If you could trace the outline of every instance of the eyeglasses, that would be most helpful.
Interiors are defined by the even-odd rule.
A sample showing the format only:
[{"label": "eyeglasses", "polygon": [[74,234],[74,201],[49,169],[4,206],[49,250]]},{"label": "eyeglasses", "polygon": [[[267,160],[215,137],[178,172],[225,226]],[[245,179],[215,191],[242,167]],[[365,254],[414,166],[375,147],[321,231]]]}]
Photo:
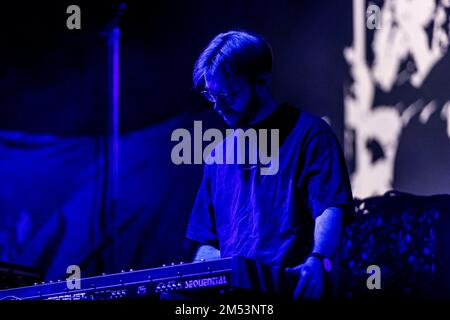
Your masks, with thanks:
[{"label": "eyeglasses", "polygon": [[226,104],[230,104],[235,101],[234,100],[237,95],[243,88],[240,89],[234,92],[228,93],[221,93],[213,94],[207,90],[202,90],[201,92],[204,97],[209,101],[213,103],[215,103],[219,100]]}]

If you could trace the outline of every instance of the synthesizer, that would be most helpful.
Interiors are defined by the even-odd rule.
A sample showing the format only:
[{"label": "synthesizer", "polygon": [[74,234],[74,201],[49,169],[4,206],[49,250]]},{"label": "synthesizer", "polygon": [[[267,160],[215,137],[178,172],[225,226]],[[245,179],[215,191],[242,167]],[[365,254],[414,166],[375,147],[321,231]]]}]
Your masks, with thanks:
[{"label": "synthesizer", "polygon": [[174,264],[155,268],[123,272],[80,279],[78,288],[74,289],[65,281],[42,283],[31,286],[0,290],[0,300],[108,300],[141,298],[170,299],[184,299],[207,298],[239,292],[248,297],[248,293],[274,295],[278,295],[285,291],[286,282],[284,278],[285,274],[278,268],[273,268],[242,257],[229,257],[214,260]]}]

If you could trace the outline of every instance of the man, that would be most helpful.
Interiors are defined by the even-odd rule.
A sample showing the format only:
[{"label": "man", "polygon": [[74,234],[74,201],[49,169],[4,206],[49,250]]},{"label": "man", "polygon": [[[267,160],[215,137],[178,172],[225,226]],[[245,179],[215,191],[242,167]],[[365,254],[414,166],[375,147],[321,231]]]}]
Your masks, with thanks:
[{"label": "man", "polygon": [[191,216],[187,231],[187,237],[201,243],[195,259],[209,259],[239,255],[273,266],[282,267],[297,275],[299,280],[294,292],[294,298],[318,299],[323,295],[325,272],[330,271],[330,262],[336,254],[340,240],[344,217],[352,211],[352,196],[347,171],[337,139],[327,124],[321,119],[286,104],[278,105],[268,88],[272,67],[272,52],[270,46],[261,36],[239,31],[231,31],[217,35],[201,54],[195,65],[193,75],[194,87],[201,90],[205,97],[214,104],[214,110],[220,114],[228,125],[234,128],[279,129],[280,138],[279,159],[279,171],[273,175],[261,175],[257,167],[234,164],[205,164],[203,178]]}]

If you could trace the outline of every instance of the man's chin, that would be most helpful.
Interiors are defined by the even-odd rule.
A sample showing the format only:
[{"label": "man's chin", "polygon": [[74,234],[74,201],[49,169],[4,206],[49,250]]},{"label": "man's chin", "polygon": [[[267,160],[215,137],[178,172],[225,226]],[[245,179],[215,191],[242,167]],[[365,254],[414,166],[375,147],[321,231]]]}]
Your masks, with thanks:
[{"label": "man's chin", "polygon": [[242,124],[237,117],[226,117],[224,116],[223,118],[226,124],[231,128],[238,128],[242,127]]},{"label": "man's chin", "polygon": [[233,114],[229,113],[222,113],[221,115],[226,124],[231,127],[234,128],[239,125],[239,120],[237,116]]},{"label": "man's chin", "polygon": [[235,128],[237,127],[237,123],[233,121],[227,120],[229,119],[224,118],[225,123],[231,128]]}]

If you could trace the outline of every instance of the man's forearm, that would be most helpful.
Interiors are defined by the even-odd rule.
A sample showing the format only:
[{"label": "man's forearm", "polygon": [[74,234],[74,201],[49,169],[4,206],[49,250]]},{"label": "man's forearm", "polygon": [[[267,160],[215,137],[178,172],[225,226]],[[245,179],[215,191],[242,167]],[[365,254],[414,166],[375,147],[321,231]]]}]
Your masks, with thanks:
[{"label": "man's forearm", "polygon": [[330,207],[323,212],[320,216],[315,219],[314,243],[314,247],[313,251],[324,255],[331,258],[334,256],[340,244],[343,225],[343,214],[342,209],[335,207]]}]

